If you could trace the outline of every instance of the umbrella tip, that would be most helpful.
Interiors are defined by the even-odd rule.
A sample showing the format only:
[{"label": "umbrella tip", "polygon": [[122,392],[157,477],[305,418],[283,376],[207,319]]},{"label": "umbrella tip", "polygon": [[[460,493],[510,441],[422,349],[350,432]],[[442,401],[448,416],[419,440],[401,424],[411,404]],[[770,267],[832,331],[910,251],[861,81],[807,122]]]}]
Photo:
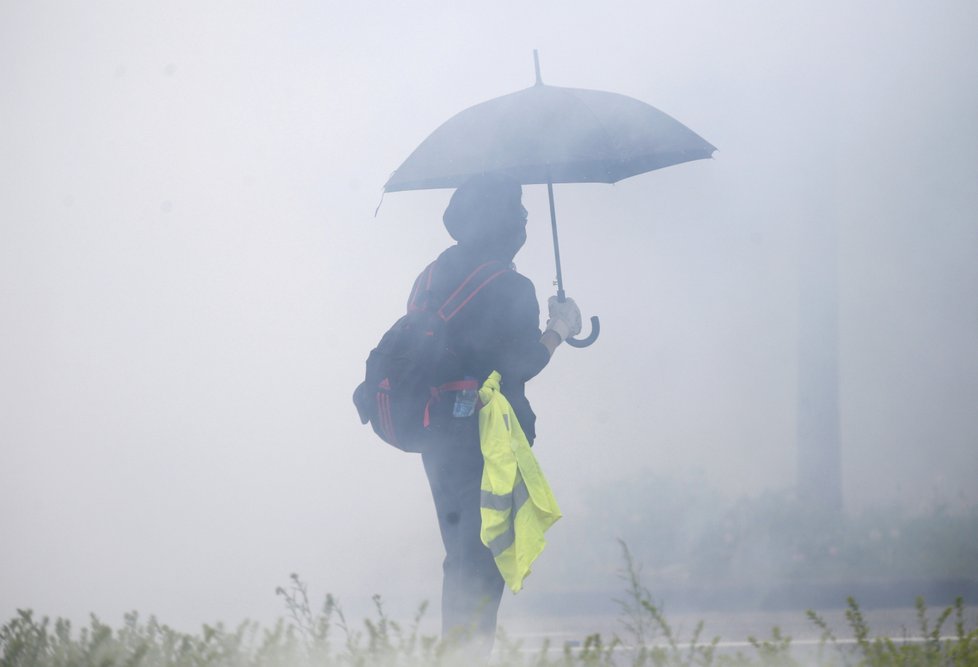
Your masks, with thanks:
[{"label": "umbrella tip", "polygon": [[535,81],[535,85],[543,85],[540,69],[539,59],[538,54],[538,50],[534,48],[533,53],[536,80]]}]

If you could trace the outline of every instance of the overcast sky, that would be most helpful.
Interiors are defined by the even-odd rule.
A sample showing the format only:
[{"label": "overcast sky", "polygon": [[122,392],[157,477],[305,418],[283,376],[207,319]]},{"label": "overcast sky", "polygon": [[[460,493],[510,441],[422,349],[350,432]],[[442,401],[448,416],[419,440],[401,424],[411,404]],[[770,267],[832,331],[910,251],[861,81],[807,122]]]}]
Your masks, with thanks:
[{"label": "overcast sky", "polygon": [[[561,503],[571,509],[587,489],[641,469],[669,475],[697,474],[731,497],[794,484],[799,343],[799,277],[812,224],[837,233],[840,405],[845,504],[851,510],[898,501],[911,508],[975,504],[978,473],[978,5],[968,0],[842,2],[381,2],[0,2],[0,617],[19,607],[80,619],[93,610],[111,622],[135,608],[177,625],[278,614],[272,592],[292,571],[348,600],[391,591],[437,600],[441,545],[420,460],[388,448],[358,422],[350,398],[370,349],[401,310],[414,277],[450,240],[439,222],[450,191],[394,193],[373,217],[388,175],[439,124],[465,107],[533,84],[532,49],[539,49],[545,83],[629,94],[669,113],[719,148],[715,157],[635,177],[617,184],[556,186],[565,287],[585,313],[602,317],[602,338],[586,351],[563,348],[527,391],[539,417],[536,452]],[[530,239],[516,261],[544,299],[552,292],[553,266],[545,188],[527,186]]]}]

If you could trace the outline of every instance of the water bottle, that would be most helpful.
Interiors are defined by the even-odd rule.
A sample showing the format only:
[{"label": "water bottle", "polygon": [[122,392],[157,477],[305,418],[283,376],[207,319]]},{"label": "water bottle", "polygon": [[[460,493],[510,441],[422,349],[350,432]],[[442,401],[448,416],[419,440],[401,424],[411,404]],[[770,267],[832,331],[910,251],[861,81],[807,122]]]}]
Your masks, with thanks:
[{"label": "water bottle", "polygon": [[[478,394],[477,388],[471,388],[457,391],[453,411],[453,417],[458,418],[465,418],[471,416],[474,412]],[[467,376],[465,380],[474,382],[474,378]]]}]

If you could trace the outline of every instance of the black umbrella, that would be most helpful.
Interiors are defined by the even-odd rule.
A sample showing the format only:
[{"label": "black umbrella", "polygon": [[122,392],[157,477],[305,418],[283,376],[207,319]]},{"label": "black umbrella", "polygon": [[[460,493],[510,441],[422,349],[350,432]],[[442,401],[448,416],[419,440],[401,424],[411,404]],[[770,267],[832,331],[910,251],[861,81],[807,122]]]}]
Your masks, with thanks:
[{"label": "black umbrella", "polygon": [[[615,182],[641,173],[684,162],[711,157],[716,148],[681,123],[644,102],[617,93],[543,85],[537,54],[534,50],[536,81],[535,86],[475,105],[449,119],[424,140],[387,181],[384,192],[457,187],[474,175],[493,172],[505,174],[524,184],[547,184],[555,255],[558,300],[564,299],[553,191],[553,183]],[[568,343],[579,348],[591,344],[599,334],[599,318],[591,316],[592,332],[585,340],[568,339]]]}]

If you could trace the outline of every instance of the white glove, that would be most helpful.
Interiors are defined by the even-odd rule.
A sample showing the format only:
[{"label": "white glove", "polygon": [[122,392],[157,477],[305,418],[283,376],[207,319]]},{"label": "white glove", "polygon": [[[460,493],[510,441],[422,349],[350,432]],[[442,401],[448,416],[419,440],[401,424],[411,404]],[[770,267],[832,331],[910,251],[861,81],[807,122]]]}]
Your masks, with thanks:
[{"label": "white glove", "polygon": [[562,342],[568,338],[575,336],[581,332],[582,322],[580,311],[573,299],[568,298],[561,303],[556,296],[551,296],[548,301],[549,315],[546,331],[553,331],[558,334]]}]

